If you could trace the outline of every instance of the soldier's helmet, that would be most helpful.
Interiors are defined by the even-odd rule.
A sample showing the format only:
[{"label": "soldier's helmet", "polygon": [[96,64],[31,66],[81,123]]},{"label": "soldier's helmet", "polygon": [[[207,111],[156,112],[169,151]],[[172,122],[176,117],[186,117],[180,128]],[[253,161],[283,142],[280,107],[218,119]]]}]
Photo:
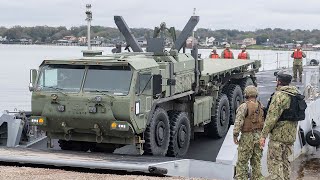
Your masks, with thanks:
[{"label": "soldier's helmet", "polygon": [[257,87],[256,87],[252,85],[248,86],[244,89],[244,96],[247,97],[257,97],[258,96],[258,92]]},{"label": "soldier's helmet", "polygon": [[225,46],[226,48],[230,48],[230,44],[227,43]]},{"label": "soldier's helmet", "polygon": [[279,70],[281,71],[275,73],[276,78],[277,76],[278,81],[288,84],[290,84],[292,79],[292,76],[286,72],[282,70]]},{"label": "soldier's helmet", "polygon": [[212,50],[215,51],[217,50],[217,47],[215,46],[213,46]]}]

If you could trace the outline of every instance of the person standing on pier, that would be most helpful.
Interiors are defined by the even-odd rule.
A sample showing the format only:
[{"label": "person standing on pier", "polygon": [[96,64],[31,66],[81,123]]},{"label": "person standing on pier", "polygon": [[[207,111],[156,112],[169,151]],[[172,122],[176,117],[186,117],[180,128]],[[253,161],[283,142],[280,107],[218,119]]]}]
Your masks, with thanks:
[{"label": "person standing on pier", "polygon": [[297,82],[297,72],[299,72],[299,81],[302,82],[302,78],[303,64],[303,58],[306,58],[306,54],[302,51],[301,46],[302,45],[298,44],[297,43],[296,48],[292,54],[291,55],[292,58],[294,58],[293,63],[293,80],[291,81],[296,82]]},{"label": "person standing on pier", "polygon": [[292,146],[296,139],[298,121],[291,120],[290,121],[288,117],[293,114],[295,110],[292,112],[290,108],[292,99],[291,96],[297,96],[299,92],[295,86],[290,86],[290,84],[293,76],[280,72],[277,75],[277,85],[276,92],[272,95],[267,107],[267,114],[265,122],[261,135],[260,142],[260,146],[262,150],[265,145],[265,140],[270,133],[268,148],[267,163],[268,171],[270,174],[271,179],[290,180],[290,166],[289,157],[292,153]]},{"label": "person standing on pier", "polygon": [[227,43],[225,46],[225,50],[221,53],[221,58],[224,59],[234,59],[234,57],[233,53],[230,49],[230,44]]},{"label": "person standing on pier", "polygon": [[238,54],[238,59],[250,59],[250,55],[249,54],[246,50],[246,45],[242,45],[241,48],[242,51]]},{"label": "person standing on pier", "polygon": [[[257,88],[251,85],[246,87],[244,91],[246,101],[240,105],[237,110],[235,123],[233,133],[234,143],[238,145],[238,158],[236,166],[236,180],[248,180],[248,164],[249,160],[252,168],[252,174],[250,179],[259,180],[264,179],[261,172],[261,166],[262,150],[259,145],[259,140],[264,123],[264,116],[263,105],[257,100],[258,92]],[[237,139],[241,131],[241,136],[240,140]]]},{"label": "person standing on pier", "polygon": [[216,59],[220,58],[219,54],[217,54],[217,48],[215,45],[212,49],[211,53],[210,54],[209,58]]}]

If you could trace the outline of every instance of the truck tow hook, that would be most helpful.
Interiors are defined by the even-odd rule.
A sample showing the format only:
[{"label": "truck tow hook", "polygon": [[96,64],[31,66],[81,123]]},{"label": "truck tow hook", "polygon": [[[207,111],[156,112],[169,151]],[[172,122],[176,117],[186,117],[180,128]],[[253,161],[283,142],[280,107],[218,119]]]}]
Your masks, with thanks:
[{"label": "truck tow hook", "polygon": [[73,128],[66,126],[68,125],[64,122],[63,121],[61,125],[63,129],[65,134],[64,135],[64,139],[67,141],[71,140],[71,131]]},{"label": "truck tow hook", "polygon": [[64,139],[67,141],[71,140],[71,131],[67,132],[69,133],[64,134]]},{"label": "truck tow hook", "polygon": [[103,139],[102,132],[98,124],[94,124],[94,126],[92,130],[95,132],[96,136],[96,142],[98,143],[102,143]]}]

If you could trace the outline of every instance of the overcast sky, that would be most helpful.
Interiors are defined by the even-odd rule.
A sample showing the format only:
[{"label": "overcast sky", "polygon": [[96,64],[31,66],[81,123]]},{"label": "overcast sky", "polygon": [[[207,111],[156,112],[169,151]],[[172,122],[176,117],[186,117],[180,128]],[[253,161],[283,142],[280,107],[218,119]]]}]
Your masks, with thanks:
[{"label": "overcast sky", "polygon": [[130,27],[143,27],[152,28],[165,21],[169,27],[174,26],[178,29],[182,29],[192,14],[194,8],[196,8],[196,14],[200,16],[200,21],[197,27],[201,27],[215,29],[227,29],[252,30],[266,28],[303,29],[320,29],[320,0],[221,0],[120,0],[0,0],[0,26],[11,27],[15,25],[30,26],[40,25],[57,26],[65,26],[69,27],[74,26],[85,25],[85,3],[92,3],[93,19],[92,25],[110,26],[115,27],[113,20],[113,15],[122,15]]}]

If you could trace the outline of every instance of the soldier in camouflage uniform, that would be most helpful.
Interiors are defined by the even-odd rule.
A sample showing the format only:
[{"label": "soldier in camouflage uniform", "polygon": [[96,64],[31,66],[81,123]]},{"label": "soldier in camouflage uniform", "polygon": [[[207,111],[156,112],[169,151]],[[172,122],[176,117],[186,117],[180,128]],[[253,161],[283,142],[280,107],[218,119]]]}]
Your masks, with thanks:
[{"label": "soldier in camouflage uniform", "polygon": [[306,54],[301,50],[301,45],[299,44],[296,45],[297,49],[292,53],[291,57],[294,58],[293,63],[293,82],[296,82],[297,80],[297,72],[299,72],[299,79],[301,83],[302,81],[302,73],[303,69],[302,64],[302,59],[305,58],[306,58]]},{"label": "soldier in camouflage uniform", "polygon": [[261,134],[260,143],[261,148],[263,148],[265,144],[265,140],[270,132],[268,148],[267,163],[271,179],[284,180],[289,180],[290,174],[290,163],[288,158],[292,153],[291,147],[295,141],[297,132],[297,126],[298,122],[296,121],[279,120],[284,110],[289,109],[291,99],[289,95],[298,95],[298,89],[294,86],[289,85],[291,81],[292,77],[291,75],[282,73],[278,73],[277,78],[277,86],[276,91],[272,97],[268,109],[264,127]]},{"label": "soldier in camouflage uniform", "polygon": [[[264,120],[263,115],[263,107],[261,103],[257,99],[258,92],[256,86],[249,86],[244,89],[246,101],[240,105],[237,110],[234,128],[233,133],[234,139],[234,143],[239,145],[238,148],[238,160],[236,166],[236,179],[241,180],[248,180],[248,162],[250,159],[250,164],[252,168],[252,174],[251,179],[257,180],[264,179],[261,173],[261,164],[262,150],[259,146],[259,140],[263,126]],[[241,137],[238,142],[238,137],[241,131]]]}]

